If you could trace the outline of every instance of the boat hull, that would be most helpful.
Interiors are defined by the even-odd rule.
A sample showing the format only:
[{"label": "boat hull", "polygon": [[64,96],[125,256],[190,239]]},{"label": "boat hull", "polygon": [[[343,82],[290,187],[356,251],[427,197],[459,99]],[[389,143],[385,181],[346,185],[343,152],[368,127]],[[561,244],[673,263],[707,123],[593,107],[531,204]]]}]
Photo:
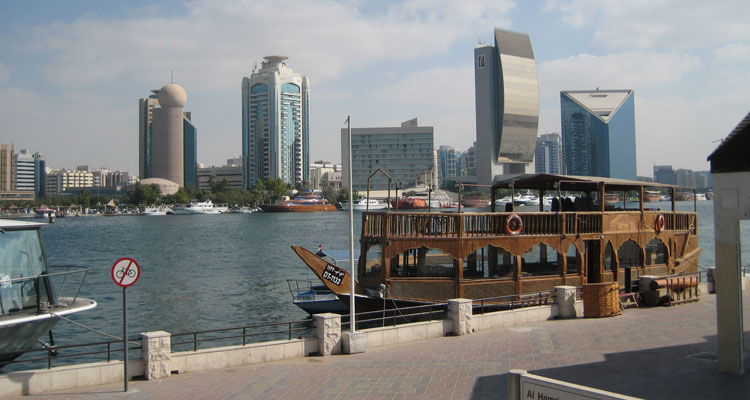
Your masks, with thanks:
[{"label": "boat hull", "polygon": [[27,350],[39,347],[38,340],[55,326],[60,319],[54,317],[41,320],[0,327],[0,337],[4,338],[0,343],[0,369],[8,362],[13,360],[24,353],[18,350]]},{"label": "boat hull", "polygon": [[308,212],[331,211],[339,211],[334,205],[328,204],[314,204],[310,205],[304,204],[275,204],[273,205],[260,205],[260,208],[265,212]]}]

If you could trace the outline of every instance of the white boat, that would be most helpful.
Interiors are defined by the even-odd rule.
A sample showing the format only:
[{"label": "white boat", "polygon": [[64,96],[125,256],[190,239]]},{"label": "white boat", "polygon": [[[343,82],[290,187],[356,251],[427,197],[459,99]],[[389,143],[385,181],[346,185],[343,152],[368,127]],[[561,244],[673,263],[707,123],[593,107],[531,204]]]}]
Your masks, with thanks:
[{"label": "white boat", "polygon": [[202,202],[192,202],[187,205],[177,205],[173,207],[173,214],[178,215],[210,214],[220,214],[228,212],[228,206],[225,204],[215,204],[210,200]]},{"label": "white boat", "polygon": [[[94,308],[97,304],[94,300],[78,297],[78,292],[89,269],[78,267],[56,267],[48,265],[43,247],[40,228],[47,224],[0,219],[0,289],[0,368],[28,350],[39,348],[38,342],[41,337],[49,332],[61,317]],[[64,296],[63,289],[67,292],[72,291],[68,296]],[[61,284],[67,280],[67,287]]]},{"label": "white boat", "polygon": [[245,207],[246,206],[242,206],[238,207],[233,207],[227,211],[226,210],[227,213],[244,214],[248,214],[259,211],[261,209],[257,208]]},{"label": "white boat", "polygon": [[508,204],[513,202],[513,199],[509,196],[505,196],[505,197],[498,199],[495,200],[495,205],[497,206],[504,207]]},{"label": "white boat", "polygon": [[553,196],[545,195],[543,198],[543,204],[546,206],[551,206],[552,204]]},{"label": "white boat", "polygon": [[703,201],[707,200],[707,197],[705,193],[696,193],[695,195],[695,199],[698,201]]},{"label": "white boat", "polygon": [[[353,210],[355,211],[376,210],[387,209],[387,204],[382,200],[360,198],[359,200],[354,201]],[[342,209],[348,211],[349,209],[349,202],[341,203]]]},{"label": "white boat", "polygon": [[539,206],[540,202],[539,198],[535,195],[530,193],[526,193],[526,194],[520,196],[520,200],[519,203],[523,205],[530,206]]},{"label": "white boat", "polygon": [[142,213],[142,215],[147,216],[158,216],[167,215],[168,211],[169,211],[167,207],[146,207]]}]

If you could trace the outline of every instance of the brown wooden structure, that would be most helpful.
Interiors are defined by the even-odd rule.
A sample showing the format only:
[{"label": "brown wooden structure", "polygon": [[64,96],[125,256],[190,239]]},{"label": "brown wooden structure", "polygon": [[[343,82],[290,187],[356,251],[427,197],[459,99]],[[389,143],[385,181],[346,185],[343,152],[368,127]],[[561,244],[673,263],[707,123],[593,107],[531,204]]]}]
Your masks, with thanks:
[{"label": "brown wooden structure", "polygon": [[[644,187],[668,188],[673,198],[678,186],[603,178],[556,175],[524,175],[492,186],[492,212],[483,213],[417,212],[366,212],[362,214],[361,255],[358,265],[358,293],[373,296],[380,294],[393,299],[416,301],[444,301],[451,298],[477,299],[544,291],[560,285],[580,286],[587,283],[617,282],[620,287],[626,288],[641,275],[666,275],[697,272],[697,212],[676,211],[673,200],[669,211],[643,208]],[[550,212],[540,205],[538,210],[526,207],[499,212],[494,211],[496,191],[510,189],[514,194],[517,189],[537,191],[540,199],[547,193],[556,196]],[[603,202],[605,192],[623,192],[623,198],[637,197],[640,201],[614,206]],[[301,252],[294,249],[334,293],[348,295],[348,287],[331,285]],[[575,197],[565,197],[565,193],[575,193]]]}]

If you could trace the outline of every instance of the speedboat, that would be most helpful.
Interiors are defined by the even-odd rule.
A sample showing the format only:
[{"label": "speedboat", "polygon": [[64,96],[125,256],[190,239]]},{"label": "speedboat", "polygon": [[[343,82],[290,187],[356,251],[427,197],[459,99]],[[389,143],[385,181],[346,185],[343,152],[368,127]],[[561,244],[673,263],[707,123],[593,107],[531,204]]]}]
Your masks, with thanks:
[{"label": "speedboat", "polygon": [[175,215],[183,215],[206,214],[220,214],[224,213],[228,211],[228,206],[225,204],[215,204],[210,200],[202,202],[192,202],[187,205],[178,205],[173,207],[173,211]]},{"label": "speedboat", "polygon": [[[0,219],[0,368],[25,352],[38,347],[39,339],[50,331],[62,317],[94,308],[98,304],[93,300],[77,296],[88,271],[86,267],[57,267],[48,265],[42,241],[40,228],[47,224]],[[69,296],[64,296],[62,292],[66,279],[68,284],[65,288],[72,291]]]},{"label": "speedboat", "polygon": [[[388,204],[382,200],[361,198],[353,202],[353,210],[356,211],[377,210],[386,209]],[[349,202],[345,202],[341,204],[342,209],[348,211],[349,209]]]},{"label": "speedboat", "polygon": [[142,211],[142,215],[147,216],[158,216],[167,215],[168,211],[169,210],[165,207],[145,207],[143,213]]}]

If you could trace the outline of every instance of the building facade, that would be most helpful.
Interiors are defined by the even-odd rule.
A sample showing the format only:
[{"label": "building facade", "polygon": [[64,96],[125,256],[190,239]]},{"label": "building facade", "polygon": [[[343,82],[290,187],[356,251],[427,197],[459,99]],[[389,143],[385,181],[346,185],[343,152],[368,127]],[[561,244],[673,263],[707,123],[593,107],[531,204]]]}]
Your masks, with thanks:
[{"label": "building facade", "polygon": [[33,154],[34,159],[35,173],[35,195],[38,197],[44,197],[47,195],[46,186],[47,173],[46,168],[46,158],[41,154],[37,152]]},{"label": "building facade", "polygon": [[250,77],[244,77],[242,81],[242,133],[244,186],[247,190],[254,185],[257,180],[280,179],[289,184],[294,185],[309,180],[309,82],[307,77],[294,72],[285,65],[286,56],[266,56],[259,70],[254,68]]},{"label": "building facade", "polygon": [[632,90],[598,90],[561,91],[561,118],[564,165],[565,173],[572,175],[597,176],[636,180],[636,163],[634,97]]},{"label": "building facade", "polygon": [[171,180],[181,186],[188,186],[197,187],[197,129],[192,121],[192,113],[183,111],[187,96],[183,88],[176,84],[170,83],[158,90],[153,90],[151,96],[139,100],[139,179],[160,178]]},{"label": "building facade", "polygon": [[478,184],[491,184],[498,176],[530,172],[533,160],[538,128],[539,106],[537,72],[532,48],[528,35],[496,29],[494,33],[494,46],[480,44],[474,51],[476,122],[476,175]]},{"label": "building facade", "polygon": [[562,174],[562,154],[561,137],[559,133],[551,133],[549,134],[544,134],[537,138],[535,153],[535,173],[540,174],[544,173],[549,174]]},{"label": "building facade", "polygon": [[34,156],[22,148],[15,156],[15,190],[20,191],[35,192],[35,167]]},{"label": "building facade", "polygon": [[51,195],[58,195],[72,188],[79,189],[94,187],[94,175],[91,171],[76,169],[78,170],[72,170],[63,169],[59,170],[53,171],[47,174],[47,192]]},{"label": "building facade", "polygon": [[14,146],[11,144],[0,144],[0,192],[9,192],[13,190],[15,186],[14,183]]},{"label": "building facade", "polygon": [[243,189],[243,171],[241,166],[224,165],[219,167],[205,167],[197,169],[198,189],[201,190],[211,190],[211,180],[215,183],[219,183],[226,180],[228,189]]},{"label": "building facade", "polygon": [[673,169],[671,165],[655,165],[653,168],[654,181],[660,183],[675,185],[676,181],[675,171]]},{"label": "building facade", "polygon": [[[402,188],[420,185],[433,185],[437,177],[435,170],[434,132],[433,127],[420,127],[416,118],[403,123],[398,127],[366,128],[352,128],[352,189],[362,192],[367,190],[368,177],[379,168],[391,176],[393,185],[397,184]],[[342,180],[343,186],[348,188],[349,160],[348,150],[349,146],[347,129],[341,129]],[[371,182],[371,190],[388,190],[388,180],[379,173]]]},{"label": "building facade", "polygon": [[439,183],[441,187],[447,184],[448,180],[448,177],[454,177],[461,176],[461,152],[450,146],[440,146],[437,151],[437,167]]}]

